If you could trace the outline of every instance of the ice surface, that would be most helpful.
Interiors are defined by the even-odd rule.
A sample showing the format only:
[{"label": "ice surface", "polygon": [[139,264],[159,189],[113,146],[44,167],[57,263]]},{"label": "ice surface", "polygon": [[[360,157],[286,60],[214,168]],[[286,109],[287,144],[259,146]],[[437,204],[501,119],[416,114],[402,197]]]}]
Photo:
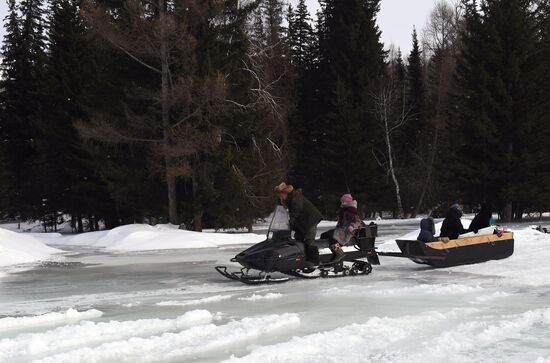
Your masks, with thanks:
[{"label": "ice surface", "polygon": [[[346,278],[296,281],[270,286],[249,286],[225,279],[214,270],[214,266],[224,264],[237,271],[238,266],[228,261],[252,242],[246,241],[237,245],[220,243],[198,249],[180,248],[169,250],[135,251],[109,250],[107,245],[136,240],[138,247],[147,245],[143,232],[162,248],[162,236],[188,236],[169,225],[143,229],[140,225],[113,232],[95,232],[72,237],[52,235],[47,242],[69,251],[63,263],[40,264],[16,273],[8,273],[0,279],[0,322],[11,322],[12,329],[0,329],[0,362],[12,363],[33,361],[54,362],[294,362],[550,362],[550,281],[550,236],[533,230],[529,224],[512,225],[515,235],[515,253],[510,258],[473,265],[434,269],[404,259],[381,257],[382,266],[375,266],[371,275]],[[379,226],[378,249],[396,249],[395,238],[417,238],[419,220],[389,222]],[[81,314],[95,310],[104,313],[70,320],[63,316],[70,307]],[[57,317],[47,324],[39,323],[44,316]],[[34,234],[32,238],[46,240]]]}]

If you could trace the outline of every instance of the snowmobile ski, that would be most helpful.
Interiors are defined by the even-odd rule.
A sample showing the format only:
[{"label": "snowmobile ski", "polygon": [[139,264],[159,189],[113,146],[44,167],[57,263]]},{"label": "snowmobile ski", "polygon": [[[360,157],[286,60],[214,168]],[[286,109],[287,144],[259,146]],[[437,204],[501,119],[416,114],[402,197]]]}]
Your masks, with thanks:
[{"label": "snowmobile ski", "polygon": [[288,282],[291,279],[287,277],[275,278],[268,274],[262,272],[255,276],[249,274],[248,271],[244,272],[244,271],[249,269],[243,269],[238,272],[228,272],[226,266],[218,266],[214,268],[222,275],[227,278],[232,280],[241,282],[250,285],[273,284]]}]

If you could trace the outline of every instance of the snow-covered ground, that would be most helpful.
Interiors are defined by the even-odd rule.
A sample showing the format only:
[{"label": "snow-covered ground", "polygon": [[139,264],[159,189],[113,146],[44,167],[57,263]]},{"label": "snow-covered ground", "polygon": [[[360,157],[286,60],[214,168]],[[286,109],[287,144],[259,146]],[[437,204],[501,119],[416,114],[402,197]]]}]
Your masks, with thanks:
[{"label": "snow-covered ground", "polygon": [[[224,279],[213,270],[214,266],[224,264],[249,244],[262,240],[263,236],[230,234],[199,234],[177,230],[170,226],[147,227],[135,225],[109,231],[70,236],[55,234],[16,234],[0,229],[0,248],[30,246],[41,250],[47,244],[64,251],[63,256],[18,270],[0,276],[0,362],[247,362],[550,362],[550,263],[550,236],[534,231],[528,224],[514,226],[516,243],[514,255],[508,259],[445,269],[431,269],[406,260],[383,257],[370,276],[291,282],[281,285],[252,287]],[[380,222],[379,249],[392,250],[396,236],[416,237],[418,220]],[[40,259],[46,259],[58,250],[47,250]]]}]

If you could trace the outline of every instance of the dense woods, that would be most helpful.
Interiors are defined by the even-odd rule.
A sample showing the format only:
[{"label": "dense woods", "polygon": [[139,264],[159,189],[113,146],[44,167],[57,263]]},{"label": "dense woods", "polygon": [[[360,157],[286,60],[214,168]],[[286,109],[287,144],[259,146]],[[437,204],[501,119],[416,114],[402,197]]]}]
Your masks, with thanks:
[{"label": "dense woods", "polygon": [[8,0],[2,65],[0,131],[0,208],[4,219],[41,219],[50,230],[68,217],[79,232],[134,222],[170,222],[192,228],[250,227],[255,219],[266,215],[274,205],[273,186],[284,179],[298,187],[329,217],[334,216],[341,193],[353,192],[366,216],[389,210],[398,218],[440,210],[458,200],[473,208],[485,201],[493,204],[504,220],[521,219],[524,213],[550,211],[550,2],[542,0],[463,0],[457,3],[438,1],[424,26],[411,30],[411,54],[404,54],[392,44],[382,44],[377,19],[381,0],[321,0],[321,10],[312,16],[303,0],[293,6],[282,0],[151,0]]}]

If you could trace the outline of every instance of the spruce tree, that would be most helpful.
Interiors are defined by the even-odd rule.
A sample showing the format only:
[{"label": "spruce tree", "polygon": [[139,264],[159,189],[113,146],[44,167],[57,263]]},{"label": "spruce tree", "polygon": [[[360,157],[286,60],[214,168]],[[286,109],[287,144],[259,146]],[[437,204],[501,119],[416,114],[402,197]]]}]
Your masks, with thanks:
[{"label": "spruce tree", "polygon": [[0,181],[2,196],[0,207],[3,213],[13,212],[13,205],[10,204],[14,202],[13,196],[21,191],[16,189],[17,180],[13,180],[17,173],[11,162],[15,161],[12,148],[14,141],[11,137],[17,127],[16,113],[19,107],[17,97],[17,80],[20,79],[19,70],[17,66],[20,62],[21,53],[20,40],[20,21],[15,0],[8,0],[8,14],[4,20],[5,34],[2,50],[3,57],[1,66],[2,76],[0,83],[0,103],[1,107],[0,120],[0,135],[1,139],[7,141],[0,144],[0,162],[2,169],[2,174],[0,177]]},{"label": "spruce tree", "polygon": [[41,123],[44,110],[44,97],[45,43],[43,31],[43,2],[38,0],[26,0],[19,3],[9,2],[9,13],[6,28],[7,33],[3,50],[6,58],[2,68],[4,76],[2,98],[2,130],[5,136],[4,155],[7,171],[12,177],[14,187],[10,197],[9,207],[11,215],[23,218],[39,218],[42,214],[43,197],[40,192],[40,186],[35,179],[35,172],[37,168],[36,143],[37,129]]},{"label": "spruce tree", "polygon": [[311,67],[313,62],[312,56],[313,52],[311,48],[313,44],[313,38],[312,20],[306,4],[304,0],[299,0],[295,13],[293,15],[292,31],[290,41],[292,52],[293,65],[300,71],[302,72]]},{"label": "spruce tree", "polygon": [[48,112],[44,116],[44,120],[37,143],[40,154],[40,174],[44,184],[48,186],[43,193],[47,196],[49,213],[54,214],[61,211],[74,216],[83,215],[94,216],[95,221],[112,214],[112,203],[103,183],[97,177],[93,160],[75,129],[74,124],[86,120],[87,116],[86,109],[98,106],[90,103],[90,98],[103,91],[97,81],[96,49],[88,37],[80,12],[80,0],[53,0],[50,7],[48,32],[49,46],[46,83],[47,89]]},{"label": "spruce tree", "polygon": [[535,23],[530,8],[532,2],[524,0],[498,1],[491,0],[482,3],[480,11],[475,1],[467,3],[466,23],[461,39],[463,49],[458,60],[457,79],[460,92],[456,115],[458,119],[453,128],[458,144],[452,146],[456,149],[457,161],[457,181],[468,197],[477,201],[489,201],[498,205],[506,220],[520,217],[526,203],[525,184],[530,158],[529,145],[536,116],[540,111],[540,100],[537,90],[538,76],[537,63],[533,62],[536,49]]},{"label": "spruce tree", "polygon": [[419,131],[425,128],[424,116],[425,98],[425,90],[422,57],[422,53],[419,44],[416,28],[413,28],[412,39],[412,49],[408,57],[408,64],[407,68],[408,82],[409,86],[408,89],[407,99],[410,106],[412,118],[407,127],[408,133],[412,139],[409,145],[414,148]]},{"label": "spruce tree", "polygon": [[321,102],[326,105],[319,109],[316,127],[321,130],[316,139],[319,154],[318,175],[326,175],[321,185],[327,206],[335,205],[338,194],[345,192],[354,192],[363,201],[375,201],[379,187],[376,181],[377,167],[371,152],[373,143],[376,139],[376,122],[373,114],[374,106],[373,96],[385,71],[383,46],[380,41],[380,31],[376,23],[376,16],[379,10],[380,1],[372,1],[345,0],[346,1],[327,1],[323,10],[324,23],[321,37],[320,76],[319,92]]}]

